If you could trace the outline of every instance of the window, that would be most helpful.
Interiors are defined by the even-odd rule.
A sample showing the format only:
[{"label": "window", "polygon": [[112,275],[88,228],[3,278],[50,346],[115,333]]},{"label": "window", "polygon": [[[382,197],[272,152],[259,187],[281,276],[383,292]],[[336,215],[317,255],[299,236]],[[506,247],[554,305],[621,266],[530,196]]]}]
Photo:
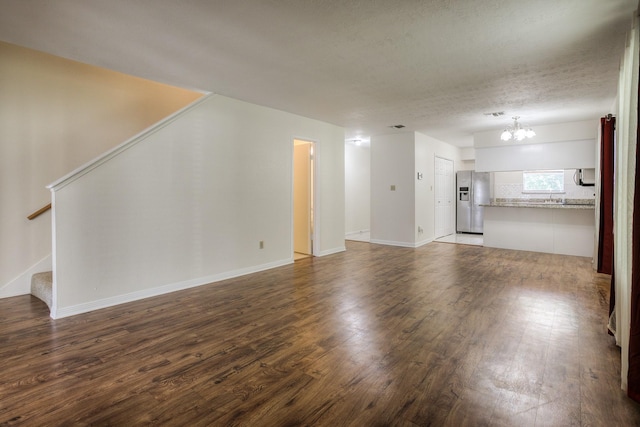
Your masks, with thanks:
[{"label": "window", "polygon": [[546,170],[544,171],[523,171],[523,193],[564,193],[564,170]]}]

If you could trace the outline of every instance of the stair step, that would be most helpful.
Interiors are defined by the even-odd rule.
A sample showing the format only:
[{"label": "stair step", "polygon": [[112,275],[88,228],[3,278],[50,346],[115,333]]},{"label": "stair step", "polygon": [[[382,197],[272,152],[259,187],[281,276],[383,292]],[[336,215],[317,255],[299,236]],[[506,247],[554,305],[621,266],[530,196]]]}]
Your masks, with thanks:
[{"label": "stair step", "polygon": [[52,271],[33,274],[31,282],[31,294],[46,303],[50,310],[51,309],[52,301],[52,286],[53,282],[52,275]]}]

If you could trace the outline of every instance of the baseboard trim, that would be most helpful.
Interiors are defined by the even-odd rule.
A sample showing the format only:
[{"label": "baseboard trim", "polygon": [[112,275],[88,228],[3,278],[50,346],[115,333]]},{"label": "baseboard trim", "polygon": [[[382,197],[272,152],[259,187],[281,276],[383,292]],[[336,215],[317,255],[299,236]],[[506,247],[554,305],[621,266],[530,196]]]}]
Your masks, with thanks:
[{"label": "baseboard trim", "polygon": [[377,239],[372,239],[371,238],[370,243],[377,244],[379,244],[391,246],[406,247],[411,248],[415,247],[413,243],[396,241],[392,241]]},{"label": "baseboard trim", "polygon": [[58,319],[118,305],[160,295],[222,281],[228,279],[271,269],[294,263],[291,259],[287,259],[261,265],[203,277],[138,291],[122,295],[115,296],[72,306],[59,308],[54,307],[51,311],[51,318]]},{"label": "baseboard trim", "polygon": [[427,239],[419,242],[416,242],[415,247],[416,248],[420,247],[433,242],[433,239]]},{"label": "baseboard trim", "polygon": [[349,237],[358,236],[365,233],[369,233],[371,231],[368,229],[364,230],[361,230],[357,231],[349,232],[345,234],[345,238],[347,238],[348,240]]},{"label": "baseboard trim", "polygon": [[314,256],[323,257],[321,256],[326,256],[346,251],[346,246],[341,246],[343,247],[339,247],[321,251],[317,254],[314,254]]},{"label": "baseboard trim", "polygon": [[417,248],[432,242],[432,240],[425,240],[418,242],[414,243],[406,242],[392,241],[375,239],[371,239],[370,243],[377,244],[392,246],[412,248]]},{"label": "baseboard trim", "polygon": [[31,279],[32,275],[39,272],[50,271],[52,270],[52,255],[49,254],[17,277],[0,288],[0,298],[7,298],[17,296],[30,294],[31,290]]}]

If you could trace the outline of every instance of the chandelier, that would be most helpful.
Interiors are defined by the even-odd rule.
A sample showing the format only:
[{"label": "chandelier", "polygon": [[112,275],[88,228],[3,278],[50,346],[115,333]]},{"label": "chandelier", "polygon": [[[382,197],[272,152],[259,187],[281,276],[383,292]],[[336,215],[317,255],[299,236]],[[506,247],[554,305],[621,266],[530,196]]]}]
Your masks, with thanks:
[{"label": "chandelier", "polygon": [[506,128],[502,133],[500,138],[504,141],[508,141],[512,139],[519,141],[521,141],[527,138],[531,138],[536,135],[534,131],[529,127],[525,128],[518,122],[519,116],[512,117],[514,121],[513,125]]}]

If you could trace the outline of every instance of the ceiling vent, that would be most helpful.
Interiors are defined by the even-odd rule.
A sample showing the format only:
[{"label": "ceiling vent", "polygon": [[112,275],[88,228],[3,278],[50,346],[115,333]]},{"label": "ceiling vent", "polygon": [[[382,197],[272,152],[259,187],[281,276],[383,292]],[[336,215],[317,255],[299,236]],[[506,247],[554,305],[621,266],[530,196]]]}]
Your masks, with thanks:
[{"label": "ceiling vent", "polygon": [[401,129],[405,127],[405,125],[399,124],[395,125],[388,126],[391,128],[400,129]]},{"label": "ceiling vent", "polygon": [[505,112],[503,111],[499,111],[501,112],[494,112],[482,113],[486,116],[488,116],[499,117],[505,115]]}]

